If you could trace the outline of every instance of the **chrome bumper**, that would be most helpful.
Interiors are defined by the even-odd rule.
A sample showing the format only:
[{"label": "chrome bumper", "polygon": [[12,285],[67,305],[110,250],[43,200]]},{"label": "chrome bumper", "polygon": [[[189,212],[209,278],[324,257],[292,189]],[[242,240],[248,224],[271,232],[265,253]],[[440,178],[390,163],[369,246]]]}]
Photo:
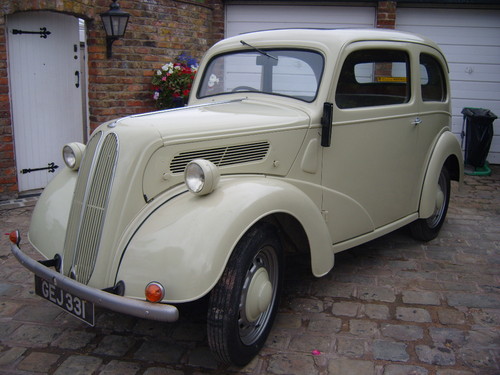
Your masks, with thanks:
[{"label": "chrome bumper", "polygon": [[87,286],[67,277],[60,273],[41,264],[23,253],[17,245],[11,243],[11,251],[21,264],[38,276],[50,281],[55,285],[64,290],[91,302],[96,306],[102,307],[106,309],[141,318],[166,322],[173,322],[177,320],[179,316],[178,309],[174,306],[166,304],[156,304],[148,302],[120,296]]}]

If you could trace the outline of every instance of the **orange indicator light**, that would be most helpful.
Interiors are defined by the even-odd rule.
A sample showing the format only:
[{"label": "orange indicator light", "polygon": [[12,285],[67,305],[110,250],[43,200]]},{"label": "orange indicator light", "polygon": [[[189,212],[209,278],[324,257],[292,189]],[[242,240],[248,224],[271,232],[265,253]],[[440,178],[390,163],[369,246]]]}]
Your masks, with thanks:
[{"label": "orange indicator light", "polygon": [[11,232],[5,234],[9,236],[9,240],[14,244],[19,245],[19,244],[21,240],[20,232],[17,230]]},{"label": "orange indicator light", "polygon": [[156,282],[151,282],[146,286],[145,293],[146,299],[150,302],[160,302],[164,297],[165,292],[163,287],[160,283]]}]

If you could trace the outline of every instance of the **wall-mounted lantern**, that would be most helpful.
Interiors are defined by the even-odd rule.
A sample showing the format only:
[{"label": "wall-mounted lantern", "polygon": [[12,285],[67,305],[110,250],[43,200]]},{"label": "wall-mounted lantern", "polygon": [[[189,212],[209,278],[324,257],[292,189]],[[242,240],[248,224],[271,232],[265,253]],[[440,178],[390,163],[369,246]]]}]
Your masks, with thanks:
[{"label": "wall-mounted lantern", "polygon": [[112,43],[120,38],[124,35],[130,15],[130,14],[121,10],[119,6],[116,2],[118,0],[113,0],[113,2],[110,6],[110,9],[106,12],[100,14],[104,27],[106,34],[107,58],[112,58]]}]

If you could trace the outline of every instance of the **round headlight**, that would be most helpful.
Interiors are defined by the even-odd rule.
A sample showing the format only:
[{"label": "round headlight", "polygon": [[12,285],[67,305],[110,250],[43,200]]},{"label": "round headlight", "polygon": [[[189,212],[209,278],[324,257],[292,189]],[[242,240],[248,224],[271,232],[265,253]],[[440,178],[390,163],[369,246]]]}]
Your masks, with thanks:
[{"label": "round headlight", "polygon": [[186,165],[185,174],[185,182],[189,190],[193,193],[199,195],[205,195],[214,191],[218,183],[220,176],[218,168],[210,161],[203,159],[195,159]]},{"label": "round headlight", "polygon": [[63,148],[62,155],[63,153],[63,159],[67,167],[73,170],[78,170],[82,159],[85,148],[85,145],[77,142],[66,144]]}]

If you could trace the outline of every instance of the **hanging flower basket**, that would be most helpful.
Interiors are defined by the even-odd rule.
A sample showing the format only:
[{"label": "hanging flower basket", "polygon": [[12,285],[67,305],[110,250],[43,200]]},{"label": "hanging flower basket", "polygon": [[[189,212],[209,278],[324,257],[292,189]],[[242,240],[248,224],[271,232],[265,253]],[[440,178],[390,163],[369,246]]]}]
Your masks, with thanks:
[{"label": "hanging flower basket", "polygon": [[191,89],[193,80],[198,68],[198,64],[197,60],[183,53],[176,58],[174,62],[167,63],[162,68],[157,70],[154,75],[152,80],[153,88],[153,97],[157,108],[162,109],[174,108],[184,106],[187,102]]}]

